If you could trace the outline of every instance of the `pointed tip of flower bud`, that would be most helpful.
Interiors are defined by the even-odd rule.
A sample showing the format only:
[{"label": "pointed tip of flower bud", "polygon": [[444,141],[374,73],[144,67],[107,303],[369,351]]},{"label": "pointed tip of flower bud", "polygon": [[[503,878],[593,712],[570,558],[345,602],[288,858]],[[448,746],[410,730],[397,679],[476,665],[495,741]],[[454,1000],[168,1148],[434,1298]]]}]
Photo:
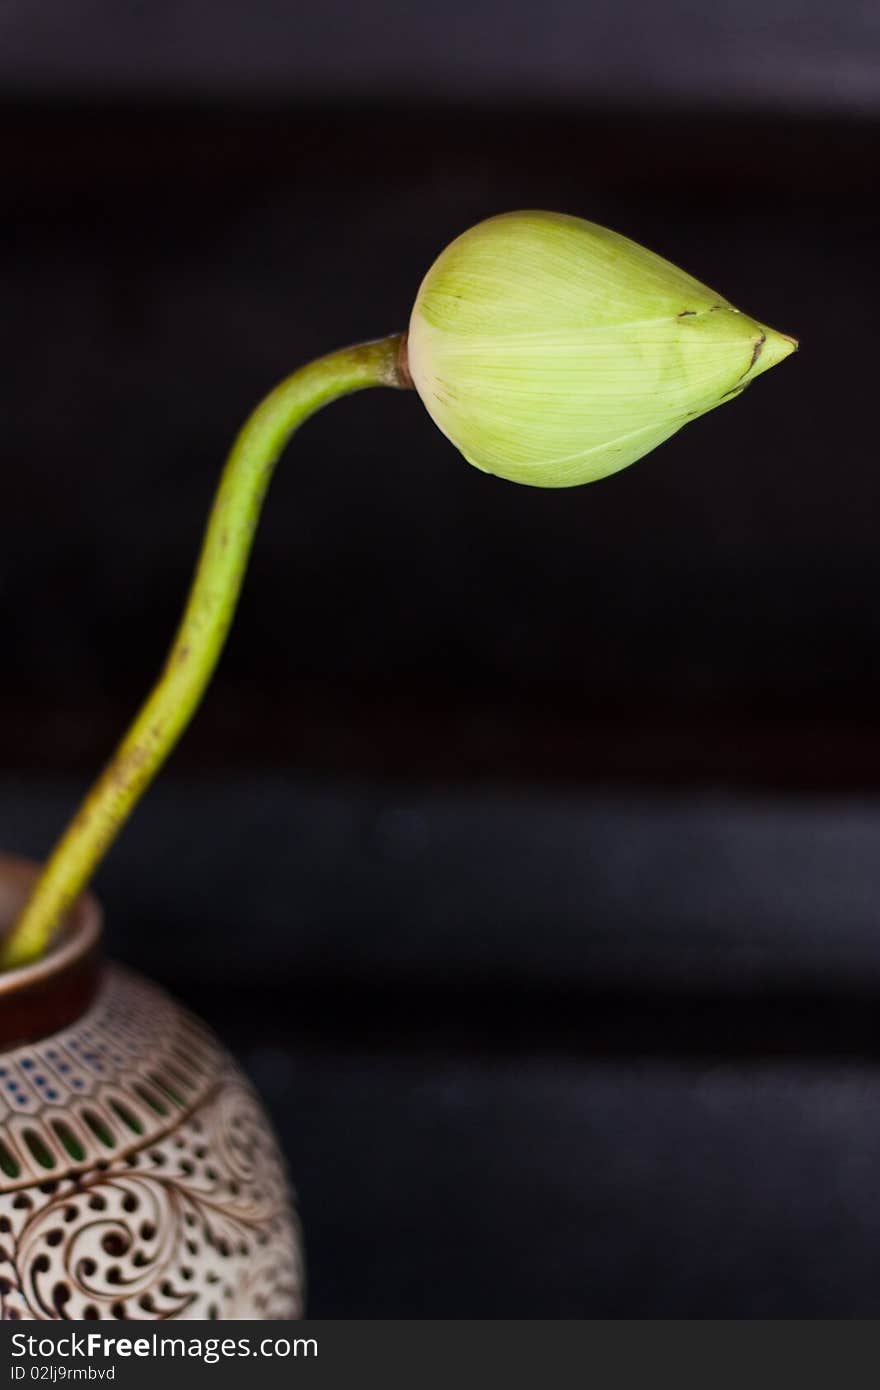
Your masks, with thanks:
[{"label": "pointed tip of flower bud", "polygon": [[759,332],[756,338],[754,348],[755,359],[747,376],[749,382],[779,363],[798,350],[798,341],[792,337],[772,329],[765,325],[758,325]]},{"label": "pointed tip of flower bud", "polygon": [[797,341],[751,319],[696,280],[648,250],[609,230],[563,214],[524,212],[493,217],[460,236],[438,258],[420,287],[410,322],[408,350],[412,380],[432,418],[470,462],[482,470],[535,486],[562,487],[591,481],[628,466],[693,419],[739,394],[754,378],[796,350]]}]

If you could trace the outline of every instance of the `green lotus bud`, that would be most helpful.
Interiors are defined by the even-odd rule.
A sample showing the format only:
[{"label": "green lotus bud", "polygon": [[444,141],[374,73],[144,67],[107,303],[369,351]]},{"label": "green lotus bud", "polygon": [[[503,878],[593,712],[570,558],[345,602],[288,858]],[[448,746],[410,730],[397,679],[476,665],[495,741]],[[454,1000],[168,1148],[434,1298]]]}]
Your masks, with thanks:
[{"label": "green lotus bud", "polygon": [[54,850],[24,910],[0,947],[0,970],[34,959],[45,951],[135,805],[187,726],[214,671],[235,611],[263,501],[279,454],[303,421],[329,402],[367,387],[415,385],[434,421],[476,467],[512,480],[552,488],[590,481],[628,466],[692,419],[737,394],[754,378],[795,349],[795,341],[751,320],[692,278],[624,237],[579,219],[540,211],[494,217],[461,236],[437,260],[420,287],[408,331],[327,354],[292,373],[261,401],[238,433],[221,476],[187,604],[164,669],[131,726]]},{"label": "green lotus bud", "polygon": [[696,417],[739,394],[756,377],[796,350],[796,341],[753,320],[680,269],[619,234],[574,217],[544,212],[520,212],[493,217],[459,236],[436,260],[419,289],[409,326],[408,364],[414,385],[434,421],[475,467],[514,481],[544,487],[564,487],[592,481],[628,466]]}]

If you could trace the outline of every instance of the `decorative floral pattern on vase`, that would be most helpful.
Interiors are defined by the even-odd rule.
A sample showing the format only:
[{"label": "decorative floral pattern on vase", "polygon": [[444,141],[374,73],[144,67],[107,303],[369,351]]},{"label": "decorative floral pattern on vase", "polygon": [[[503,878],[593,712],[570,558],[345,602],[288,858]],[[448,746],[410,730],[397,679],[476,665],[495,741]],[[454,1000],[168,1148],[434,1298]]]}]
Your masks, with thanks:
[{"label": "decorative floral pattern on vase", "polygon": [[37,1044],[0,1055],[0,1309],[5,1319],[120,1319],[291,1318],[301,1316],[301,1245],[280,1155],[267,1120],[251,1088],[209,1032],[158,988],[123,969],[111,968],[95,1005],[76,1025]]}]

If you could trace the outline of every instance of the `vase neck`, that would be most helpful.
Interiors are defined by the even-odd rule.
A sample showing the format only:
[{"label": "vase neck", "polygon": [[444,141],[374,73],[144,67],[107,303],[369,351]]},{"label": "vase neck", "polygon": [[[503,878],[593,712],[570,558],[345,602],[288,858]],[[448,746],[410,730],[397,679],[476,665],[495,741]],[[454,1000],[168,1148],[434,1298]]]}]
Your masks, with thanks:
[{"label": "vase neck", "polygon": [[[99,987],[101,970],[100,957],[101,913],[96,901],[87,895],[73,908],[54,948],[44,957],[30,965],[0,973],[0,1051],[41,1040],[76,1022],[91,1006]],[[10,928],[37,875],[38,867],[18,858],[0,856],[0,936]]]}]

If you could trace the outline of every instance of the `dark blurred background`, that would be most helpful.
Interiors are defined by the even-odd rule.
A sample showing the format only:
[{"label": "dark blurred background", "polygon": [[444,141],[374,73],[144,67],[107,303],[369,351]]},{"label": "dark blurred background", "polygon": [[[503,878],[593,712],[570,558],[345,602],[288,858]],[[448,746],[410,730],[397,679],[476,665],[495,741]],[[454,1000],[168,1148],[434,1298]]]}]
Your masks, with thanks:
[{"label": "dark blurred background", "polygon": [[621,475],[582,490],[540,493],[479,475],[439,436],[415,396],[376,391],[342,402],[303,429],[277,473],[230,648],[200,716],[99,878],[112,948],[198,1008],[231,1043],[270,1103],[301,1195],[314,1317],[873,1316],[880,1303],[880,801],[880,635],[876,373],[880,14],[858,0],[746,0],[729,7],[638,0],[324,4],[78,0],[0,0],[0,301],[2,308],[0,843],[42,856],[153,678],[176,621],[221,460],[242,417],[277,379],[318,352],[404,327],[420,276],[452,236],[489,213],[528,205],[563,210],[612,226],[671,258],[754,315],[802,339],[800,355]]}]

